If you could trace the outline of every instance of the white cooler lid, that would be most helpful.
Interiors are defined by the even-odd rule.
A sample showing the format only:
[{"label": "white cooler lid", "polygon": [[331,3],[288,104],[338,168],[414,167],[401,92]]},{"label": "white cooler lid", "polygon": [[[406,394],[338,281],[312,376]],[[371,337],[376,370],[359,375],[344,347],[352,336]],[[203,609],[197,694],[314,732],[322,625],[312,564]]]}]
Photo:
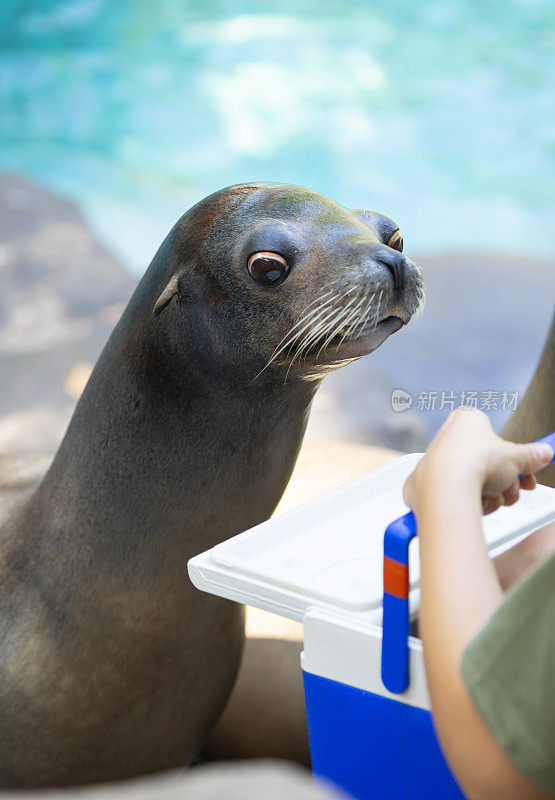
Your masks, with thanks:
[{"label": "white cooler lid", "polygon": [[[422,455],[417,453],[404,456],[314,500],[238,535],[189,560],[189,574],[194,585],[203,590],[242,603],[259,607],[300,621],[308,609],[316,607],[351,614],[370,613],[373,620],[380,619],[383,587],[383,535],[388,524],[408,510],[402,499],[402,485]],[[522,492],[519,501],[509,508],[502,508],[483,519],[484,534],[491,554],[495,555],[555,518],[555,490],[539,485],[533,492]],[[417,588],[420,574],[417,536],[410,547],[410,578],[412,591]]]}]

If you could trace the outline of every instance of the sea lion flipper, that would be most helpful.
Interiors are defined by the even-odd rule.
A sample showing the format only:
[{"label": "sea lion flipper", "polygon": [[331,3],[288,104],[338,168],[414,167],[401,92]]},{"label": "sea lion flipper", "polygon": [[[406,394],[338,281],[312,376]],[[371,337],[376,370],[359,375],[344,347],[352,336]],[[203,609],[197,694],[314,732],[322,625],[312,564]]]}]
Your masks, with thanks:
[{"label": "sea lion flipper", "polygon": [[153,309],[153,313],[155,316],[159,315],[164,308],[170,303],[174,296],[178,296],[179,305],[182,303],[181,282],[181,274],[177,274],[172,277],[159,297]]}]

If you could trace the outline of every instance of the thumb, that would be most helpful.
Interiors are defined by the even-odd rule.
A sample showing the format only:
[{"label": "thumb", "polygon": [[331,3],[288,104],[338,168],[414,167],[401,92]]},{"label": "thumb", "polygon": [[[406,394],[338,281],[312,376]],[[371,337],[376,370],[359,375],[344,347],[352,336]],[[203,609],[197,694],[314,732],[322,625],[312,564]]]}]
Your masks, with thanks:
[{"label": "thumb", "polygon": [[546,466],[553,460],[554,452],[551,446],[545,442],[537,443],[521,444],[515,445],[515,457],[518,468],[521,475],[530,475]]}]

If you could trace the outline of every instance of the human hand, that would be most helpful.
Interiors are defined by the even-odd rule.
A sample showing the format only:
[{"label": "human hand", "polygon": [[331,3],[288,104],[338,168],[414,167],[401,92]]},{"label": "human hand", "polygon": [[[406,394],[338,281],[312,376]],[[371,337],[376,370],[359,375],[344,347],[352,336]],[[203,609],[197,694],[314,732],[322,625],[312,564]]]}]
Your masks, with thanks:
[{"label": "human hand", "polygon": [[469,408],[461,408],[452,412],[430,445],[426,453],[406,482],[403,491],[405,502],[418,514],[418,507],[426,494],[441,492],[448,482],[452,488],[454,484],[459,484],[462,492],[465,487],[479,491],[482,498],[483,514],[491,513],[502,505],[511,505],[518,500],[520,489],[530,490],[535,488],[537,482],[532,474],[547,465],[553,457],[553,451],[548,444],[515,444],[504,440],[495,434],[487,417],[483,412]]}]

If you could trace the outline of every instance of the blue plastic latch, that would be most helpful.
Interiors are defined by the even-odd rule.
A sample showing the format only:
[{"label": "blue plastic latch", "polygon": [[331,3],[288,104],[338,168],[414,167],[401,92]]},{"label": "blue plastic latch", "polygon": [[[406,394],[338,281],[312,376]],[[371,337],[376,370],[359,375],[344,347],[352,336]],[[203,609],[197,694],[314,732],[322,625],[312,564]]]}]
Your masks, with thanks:
[{"label": "blue plastic latch", "polygon": [[385,687],[392,693],[401,693],[409,686],[409,659],[408,640],[410,628],[409,589],[409,544],[416,534],[417,528],[416,519],[411,511],[394,521],[387,527],[384,536],[384,583],[383,606],[383,626],[381,676]]}]

